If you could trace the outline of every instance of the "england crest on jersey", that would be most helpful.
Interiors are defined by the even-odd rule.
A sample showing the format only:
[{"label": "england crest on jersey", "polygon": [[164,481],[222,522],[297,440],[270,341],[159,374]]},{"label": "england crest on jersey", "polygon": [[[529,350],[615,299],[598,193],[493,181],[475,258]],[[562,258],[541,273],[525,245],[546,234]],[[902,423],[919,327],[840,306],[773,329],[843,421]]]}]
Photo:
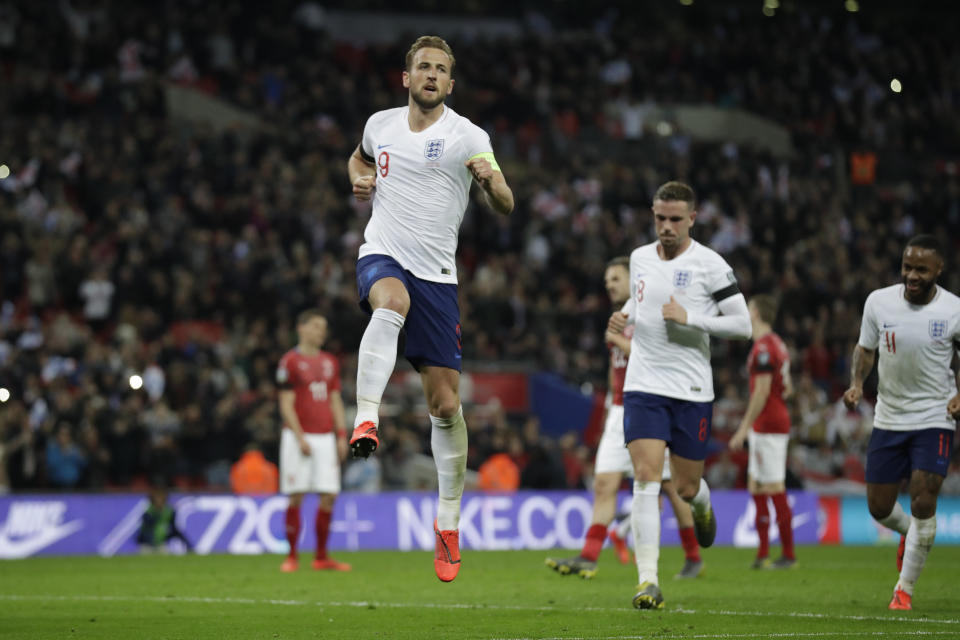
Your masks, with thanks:
[{"label": "england crest on jersey", "polygon": [[425,158],[430,161],[438,161],[442,155],[444,147],[444,139],[431,139],[426,141],[424,151]]},{"label": "england crest on jersey", "polygon": [[929,331],[930,337],[935,339],[945,337],[947,325],[947,320],[929,320]]},{"label": "england crest on jersey", "polygon": [[687,270],[676,270],[674,273],[673,283],[675,288],[684,288],[689,285],[692,277],[691,271]]}]

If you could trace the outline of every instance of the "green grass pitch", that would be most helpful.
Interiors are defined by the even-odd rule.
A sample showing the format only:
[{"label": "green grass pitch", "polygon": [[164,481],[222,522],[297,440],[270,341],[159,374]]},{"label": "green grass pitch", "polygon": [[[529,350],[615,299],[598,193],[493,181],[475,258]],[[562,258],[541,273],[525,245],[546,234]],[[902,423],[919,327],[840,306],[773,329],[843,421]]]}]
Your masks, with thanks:
[{"label": "green grass pitch", "polygon": [[630,606],[636,580],[635,567],[618,565],[611,550],[602,551],[599,574],[592,580],[560,576],[543,565],[546,555],[568,555],[567,551],[464,552],[461,572],[455,583],[441,584],[433,574],[432,554],[421,552],[363,552],[338,554],[336,558],[354,564],[352,573],[312,572],[306,553],[296,574],[279,573],[280,556],[133,556],[110,558],[40,558],[0,562],[0,638],[46,639],[345,638],[422,639],[465,638],[896,638],[925,637],[960,638],[960,589],[957,582],[960,547],[934,547],[917,587],[912,613],[886,610],[896,578],[893,547],[800,547],[798,567],[781,572],[749,570],[753,550],[722,548],[704,550],[705,572],[697,580],[673,580],[683,561],[679,548],[666,548],[660,556],[661,584],[667,603],[663,611],[636,611]]}]

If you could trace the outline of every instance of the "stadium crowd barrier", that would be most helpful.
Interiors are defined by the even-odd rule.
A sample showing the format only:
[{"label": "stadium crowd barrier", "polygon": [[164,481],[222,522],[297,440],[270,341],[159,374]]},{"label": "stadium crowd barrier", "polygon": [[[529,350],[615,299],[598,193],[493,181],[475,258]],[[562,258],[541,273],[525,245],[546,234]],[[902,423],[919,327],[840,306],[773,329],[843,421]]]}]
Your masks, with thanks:
[{"label": "stadium crowd barrier", "polygon": [[[148,498],[140,495],[11,495],[0,497],[0,558],[21,558],[36,555],[112,555],[137,553],[136,536]],[[579,548],[591,515],[591,496],[588,492],[568,491],[537,492],[524,491],[508,494],[466,493],[462,508],[460,541],[464,548],[480,550]],[[285,497],[200,494],[171,494],[179,526],[200,553],[258,554],[287,552],[284,525]],[[341,494],[336,506],[329,545],[332,550],[390,549],[403,550],[433,550],[436,495],[431,492],[395,492],[376,494]],[[798,544],[896,544],[895,535],[872,521],[863,497],[829,497],[801,491],[788,494],[794,511],[794,537]],[[745,491],[714,491],[713,500],[718,516],[717,544],[749,547],[757,545],[753,502]],[[960,544],[960,498],[941,498],[938,509],[937,544]],[[663,513],[662,539],[665,545],[679,545],[675,519],[666,500]],[[312,527],[304,527],[301,549],[314,548]],[[630,507],[631,495],[622,491],[618,499],[622,509]],[[316,507],[316,496],[308,496],[303,503],[308,514]],[[778,534],[775,523],[771,523],[770,541],[776,543]]]}]

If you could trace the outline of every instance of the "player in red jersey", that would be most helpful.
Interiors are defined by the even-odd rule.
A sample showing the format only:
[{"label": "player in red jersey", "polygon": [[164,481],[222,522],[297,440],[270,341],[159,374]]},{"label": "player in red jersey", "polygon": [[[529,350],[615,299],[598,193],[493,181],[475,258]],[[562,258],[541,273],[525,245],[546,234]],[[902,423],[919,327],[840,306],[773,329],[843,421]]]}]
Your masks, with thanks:
[{"label": "player in red jersey", "polygon": [[308,310],[299,314],[297,321],[298,345],[281,358],[276,376],[279,391],[279,406],[283,424],[280,452],[280,491],[290,497],[286,515],[286,536],[290,546],[289,554],[281,566],[281,571],[288,572],[298,569],[297,545],[301,526],[301,505],[304,494],[309,491],[318,492],[319,502],[315,522],[317,540],[315,558],[312,564],[313,569],[347,571],[352,567],[328,557],[326,547],[335,500],[340,490],[340,462],[348,454],[343,404],[340,391],[339,364],[334,356],[319,349],[327,338],[328,322],[318,310]]},{"label": "player in red jersey", "polygon": [[[604,336],[610,352],[609,387],[611,393],[604,429],[596,454],[594,482],[594,502],[591,522],[580,555],[569,558],[546,558],[546,564],[562,575],[578,575],[583,578],[592,578],[596,573],[597,558],[608,535],[608,527],[615,517],[617,491],[625,474],[633,476],[633,468],[629,453],[624,442],[623,417],[623,387],[634,325],[628,325],[621,335],[608,329]],[[690,506],[680,498],[671,480],[669,462],[665,462],[662,490],[669,498],[676,516],[686,558],[685,565],[676,578],[696,578],[702,567]],[[620,309],[630,296],[629,269],[629,257],[617,257],[609,262],[605,271],[605,286],[614,308]],[[629,531],[630,518],[628,514],[617,526],[610,530],[609,537],[621,564],[629,564],[630,556],[626,541]]]},{"label": "player in red jersey", "polygon": [[[792,393],[789,353],[782,340],[772,329],[777,313],[777,301],[770,295],[756,295],[748,303],[753,330],[754,344],[748,357],[747,365],[750,378],[750,396],[746,412],[729,445],[734,451],[741,450],[746,439],[749,447],[748,486],[756,507],[756,529],[759,539],[758,553],[752,567],[785,569],[795,565],[792,525],[792,515],[785,491],[787,448],[789,440],[790,420],[785,401]],[[768,497],[773,501],[782,545],[782,556],[775,562],[769,562],[769,524]]]}]

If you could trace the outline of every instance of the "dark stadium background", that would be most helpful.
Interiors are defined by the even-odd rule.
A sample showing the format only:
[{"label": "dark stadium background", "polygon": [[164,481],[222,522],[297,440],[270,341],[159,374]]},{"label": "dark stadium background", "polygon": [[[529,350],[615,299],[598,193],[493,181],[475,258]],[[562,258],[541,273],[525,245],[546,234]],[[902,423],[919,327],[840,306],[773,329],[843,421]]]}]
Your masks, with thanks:
[{"label": "dark stadium background", "polygon": [[[521,467],[526,488],[578,488],[590,485],[591,410],[604,394],[607,357],[601,337],[610,310],[601,284],[604,263],[653,238],[648,209],[654,187],[671,177],[689,181],[701,198],[695,238],[718,249],[735,268],[745,294],[776,293],[783,303],[776,329],[790,345],[798,394],[790,404],[794,425],[789,479],[793,487],[860,493],[869,414],[849,415],[836,401],[845,387],[863,301],[869,290],[897,281],[901,246],[915,232],[935,233],[951,247],[942,286],[960,292],[953,256],[960,238],[960,48],[954,34],[958,16],[947,3],[923,10],[893,2],[618,2],[407,2],[400,14],[394,2],[161,2],[151,4],[74,0],[70,2],[0,2],[0,439],[7,486],[14,491],[141,489],[156,481],[191,490],[221,490],[229,468],[250,441],[276,457],[278,422],[273,375],[279,356],[293,344],[292,321],[301,309],[316,305],[327,313],[333,330],[327,348],[342,358],[345,400],[351,405],[356,350],[366,320],[356,305],[353,268],[369,209],[351,199],[344,166],[370,112],[406,102],[399,78],[405,50],[416,35],[438,31],[458,55],[452,107],[488,130],[518,205],[508,221],[471,204],[462,230],[459,255],[466,371],[517,376],[586,409],[587,420],[561,425],[526,407],[486,401],[467,404],[473,470],[495,451],[509,451]],[[391,386],[378,468],[347,470],[347,487],[421,488],[429,432],[418,388]],[[715,487],[743,487],[745,458],[722,453],[747,399],[744,365],[748,345],[715,341],[716,447],[707,476]],[[82,460],[77,475],[46,463],[57,433]],[[943,493],[960,493],[956,456]]]}]

